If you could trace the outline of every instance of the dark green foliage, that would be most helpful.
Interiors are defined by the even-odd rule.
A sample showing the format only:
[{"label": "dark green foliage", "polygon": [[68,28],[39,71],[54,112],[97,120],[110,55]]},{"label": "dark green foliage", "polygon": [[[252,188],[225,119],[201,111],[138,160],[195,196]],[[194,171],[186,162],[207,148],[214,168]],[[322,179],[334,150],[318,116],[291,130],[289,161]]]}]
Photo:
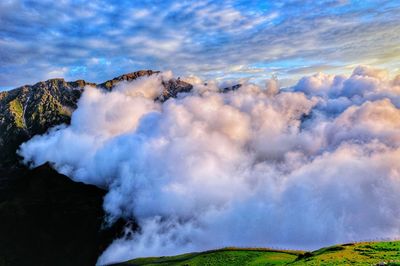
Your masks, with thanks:
[{"label": "dark green foliage", "polygon": [[314,255],[310,252],[304,252],[306,253],[302,253],[298,255],[296,260],[300,260],[309,258],[313,256]]}]

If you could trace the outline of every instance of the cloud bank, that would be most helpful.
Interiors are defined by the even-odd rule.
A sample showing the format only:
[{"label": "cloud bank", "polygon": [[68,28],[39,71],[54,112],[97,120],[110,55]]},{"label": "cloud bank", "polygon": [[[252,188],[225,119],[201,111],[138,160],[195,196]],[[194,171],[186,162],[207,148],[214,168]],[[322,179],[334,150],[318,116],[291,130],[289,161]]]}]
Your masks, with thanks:
[{"label": "cloud bank", "polygon": [[21,145],[20,152],[25,162],[35,166],[49,162],[60,172],[77,181],[93,184],[109,190],[103,201],[109,223],[119,217],[136,218],[141,229],[134,232],[127,228],[125,236],[114,241],[98,260],[99,264],[121,261],[140,256],[157,256],[229,246],[273,246],[310,249],[329,244],[375,238],[395,238],[400,236],[400,163],[400,89],[399,76],[391,79],[386,71],[363,66],[356,68],[351,76],[317,74],[303,78],[292,88],[278,90],[276,80],[268,80],[264,89],[248,82],[235,91],[219,94],[217,83],[196,83],[191,93],[183,93],[162,103],[153,101],[161,91],[161,80],[171,78],[171,73],[156,75],[121,84],[110,93],[87,86],[72,117],[71,125],[58,127]]}]

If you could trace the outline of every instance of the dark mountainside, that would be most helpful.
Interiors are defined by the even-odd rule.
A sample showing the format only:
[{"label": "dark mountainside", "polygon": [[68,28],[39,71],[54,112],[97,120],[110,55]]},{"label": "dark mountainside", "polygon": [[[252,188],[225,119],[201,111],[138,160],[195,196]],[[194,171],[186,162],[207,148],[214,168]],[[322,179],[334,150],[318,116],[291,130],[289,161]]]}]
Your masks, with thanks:
[{"label": "dark mountainside", "polygon": [[[120,82],[133,80],[139,77],[153,75],[159,71],[145,70],[123,75],[98,85],[81,80],[71,82],[67,82],[62,79],[53,79],[31,85],[27,85],[8,91],[0,93],[0,226],[0,266],[15,265],[94,265],[98,256],[122,231],[125,221],[119,220],[112,227],[106,228],[103,224],[104,212],[102,208],[102,203],[105,191],[94,186],[73,182],[67,177],[56,172],[47,164],[31,170],[20,164],[16,151],[21,143],[28,140],[35,135],[44,133],[51,127],[64,123],[69,124],[72,112],[77,108],[77,102],[86,84],[110,90]],[[173,79],[163,83],[165,89],[158,100],[163,101],[176,96],[178,92],[183,92],[192,90],[192,85],[177,79]]]},{"label": "dark mountainside", "polygon": [[2,186],[0,193],[0,266],[14,265],[94,265],[98,256],[122,230],[125,222],[120,220],[111,227],[107,228],[102,228],[104,213],[102,206],[102,199],[106,192],[94,186],[74,182],[67,177],[59,174],[48,165],[44,165],[32,170],[22,169],[14,171],[7,176],[9,180],[6,187]]}]

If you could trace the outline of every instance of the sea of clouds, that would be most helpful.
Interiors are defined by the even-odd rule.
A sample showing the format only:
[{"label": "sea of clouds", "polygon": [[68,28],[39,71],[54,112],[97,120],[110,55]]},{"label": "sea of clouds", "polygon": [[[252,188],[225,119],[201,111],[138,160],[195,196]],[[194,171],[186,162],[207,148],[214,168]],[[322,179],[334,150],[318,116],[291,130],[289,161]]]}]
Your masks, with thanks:
[{"label": "sea of clouds", "polygon": [[393,78],[384,70],[360,66],[350,76],[318,74],[303,78],[292,88],[279,89],[276,80],[267,80],[265,88],[247,83],[235,91],[220,94],[217,83],[196,81],[191,93],[183,93],[162,103],[154,101],[163,89],[161,81],[171,78],[172,74],[168,72],[120,84],[110,92],[87,86],[69,125],[59,126],[21,145],[19,152],[32,167],[50,162],[56,170],[75,180],[105,188],[108,192],[104,199],[104,208],[108,214],[107,221],[111,223],[120,217],[136,219],[141,229],[132,233],[128,227],[125,236],[114,241],[98,260],[98,264],[121,261],[140,256],[158,256],[230,246],[267,246],[310,249],[335,243],[369,239],[396,238],[400,235],[400,75]]}]

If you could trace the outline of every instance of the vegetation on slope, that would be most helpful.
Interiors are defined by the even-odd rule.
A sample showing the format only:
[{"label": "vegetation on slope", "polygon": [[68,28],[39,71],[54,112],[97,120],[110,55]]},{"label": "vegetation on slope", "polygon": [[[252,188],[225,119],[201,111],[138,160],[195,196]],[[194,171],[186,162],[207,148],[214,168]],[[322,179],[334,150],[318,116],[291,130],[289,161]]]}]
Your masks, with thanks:
[{"label": "vegetation on slope", "polygon": [[400,241],[391,241],[387,242],[371,242],[353,243],[338,245],[320,249],[312,252],[265,249],[249,249],[231,248],[195,253],[191,253],[169,257],[161,257],[139,258],[117,265],[154,266],[198,266],[202,265],[215,266],[219,265],[240,266],[246,265],[251,266],[282,265],[400,265]]},{"label": "vegetation on slope", "polygon": [[16,98],[9,103],[10,112],[11,112],[14,118],[15,123],[18,128],[24,128],[25,126],[23,115],[23,108],[21,102]]}]

